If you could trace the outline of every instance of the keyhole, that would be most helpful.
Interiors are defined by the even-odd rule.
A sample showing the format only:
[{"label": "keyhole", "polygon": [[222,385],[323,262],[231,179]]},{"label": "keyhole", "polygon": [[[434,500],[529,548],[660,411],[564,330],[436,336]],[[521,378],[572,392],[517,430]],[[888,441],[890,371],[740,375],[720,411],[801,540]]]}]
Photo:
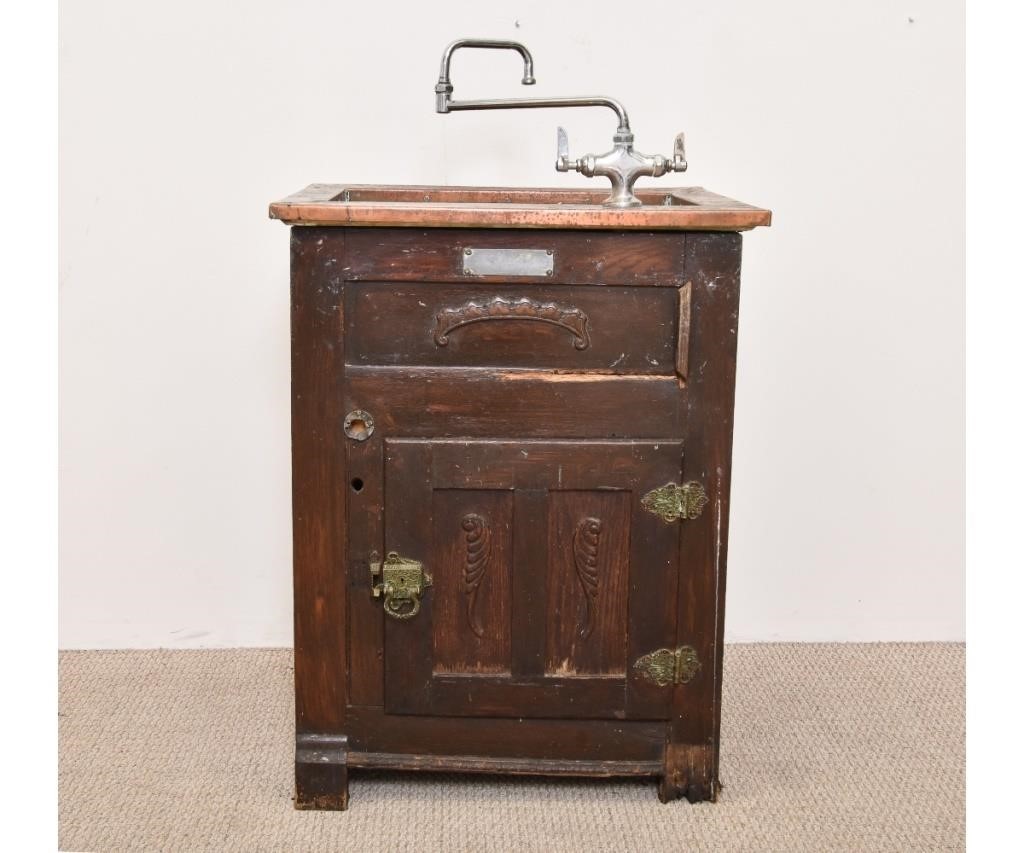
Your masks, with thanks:
[{"label": "keyhole", "polygon": [[357,493],[361,492],[364,486],[364,483],[362,479],[358,477],[352,479],[351,483],[351,487],[353,491]]}]

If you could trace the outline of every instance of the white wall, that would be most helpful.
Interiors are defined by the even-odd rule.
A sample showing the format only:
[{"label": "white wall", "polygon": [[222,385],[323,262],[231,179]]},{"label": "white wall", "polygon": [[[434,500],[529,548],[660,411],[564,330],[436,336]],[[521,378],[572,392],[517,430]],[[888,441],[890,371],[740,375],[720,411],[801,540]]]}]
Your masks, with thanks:
[{"label": "white wall", "polygon": [[[452,38],[472,35],[522,39],[534,53],[538,83],[531,94],[610,94],[626,102],[641,151],[668,153],[675,132],[686,130],[691,170],[673,183],[698,185],[775,210],[775,226],[746,235],[738,378],[727,637],[734,640],[945,640],[963,638],[963,329],[964,63],[961,2],[645,2],[631,7],[599,2],[439,3],[246,2],[61,3],[60,512],[60,643],[62,647],[289,645],[291,641],[287,229],[266,217],[267,203],[315,181],[567,185],[588,180],[554,173],[555,127],[566,125],[573,152],[605,150],[614,126],[606,110],[435,115],[432,89],[442,48]],[[453,70],[458,97],[522,95],[515,54],[457,54]]]}]

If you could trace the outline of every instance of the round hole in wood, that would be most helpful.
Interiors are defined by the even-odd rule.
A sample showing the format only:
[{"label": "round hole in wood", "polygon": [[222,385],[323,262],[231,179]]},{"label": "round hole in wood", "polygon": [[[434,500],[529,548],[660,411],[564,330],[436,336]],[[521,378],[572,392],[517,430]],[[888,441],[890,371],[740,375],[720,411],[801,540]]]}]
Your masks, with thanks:
[{"label": "round hole in wood", "polygon": [[361,478],[357,477],[351,480],[351,487],[353,491],[357,493],[362,491],[364,487],[364,482]]},{"label": "round hole in wood", "polygon": [[374,428],[373,418],[369,413],[362,410],[354,410],[346,415],[343,426],[344,432],[348,438],[358,441],[365,441],[372,435]]}]

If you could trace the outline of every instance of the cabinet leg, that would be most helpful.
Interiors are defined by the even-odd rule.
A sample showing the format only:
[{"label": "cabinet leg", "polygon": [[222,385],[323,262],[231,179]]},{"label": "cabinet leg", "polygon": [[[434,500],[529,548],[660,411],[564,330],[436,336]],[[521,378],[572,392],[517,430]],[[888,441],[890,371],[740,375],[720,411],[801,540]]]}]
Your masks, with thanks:
[{"label": "cabinet leg", "polygon": [[721,786],[715,774],[713,756],[710,747],[700,745],[678,744],[667,744],[666,749],[665,770],[658,784],[658,798],[664,804],[684,797],[690,802],[715,801]]},{"label": "cabinet leg", "polygon": [[347,756],[347,738],[342,735],[298,734],[296,740],[295,775],[295,808],[303,810],[347,810],[349,799]]}]

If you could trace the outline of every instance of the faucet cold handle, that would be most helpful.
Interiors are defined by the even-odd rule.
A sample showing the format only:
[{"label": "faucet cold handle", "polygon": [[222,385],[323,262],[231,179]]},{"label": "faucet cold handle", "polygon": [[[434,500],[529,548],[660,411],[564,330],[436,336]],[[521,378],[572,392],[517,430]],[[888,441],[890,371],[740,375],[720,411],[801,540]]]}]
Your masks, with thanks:
[{"label": "faucet cold handle", "polygon": [[557,149],[556,170],[562,172],[567,172],[571,170],[579,171],[581,163],[577,160],[570,160],[569,155],[567,134],[564,128],[560,126],[557,129]]}]

